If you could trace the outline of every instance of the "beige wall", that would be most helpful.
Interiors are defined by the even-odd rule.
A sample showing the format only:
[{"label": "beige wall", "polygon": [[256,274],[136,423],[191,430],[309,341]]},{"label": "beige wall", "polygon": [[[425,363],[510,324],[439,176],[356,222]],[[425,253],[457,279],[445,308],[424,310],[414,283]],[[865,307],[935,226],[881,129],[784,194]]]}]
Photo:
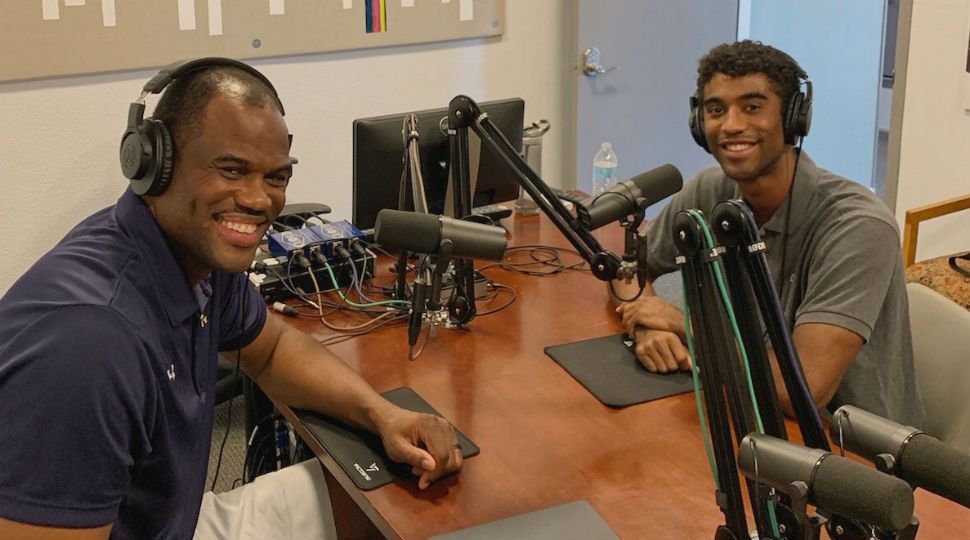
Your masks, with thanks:
[{"label": "beige wall", "polygon": [[[354,118],[445,106],[456,94],[466,94],[480,101],[517,96],[526,99],[526,123],[545,117],[554,125],[544,142],[544,177],[558,186],[563,156],[563,126],[568,104],[564,103],[566,62],[563,56],[565,4],[559,0],[508,1],[505,37],[351,52],[292,57],[252,62],[274,82],[286,106],[288,124],[295,137],[293,153],[301,159],[288,194],[290,202],[320,201],[331,205],[337,218],[350,218],[352,158],[351,126]],[[125,127],[127,107],[153,72],[142,71],[16,83],[0,84],[0,187],[0,219],[4,257],[0,258],[0,294],[79,220],[116,200],[125,186],[116,157],[120,136]],[[157,96],[150,98],[150,107],[157,103]]]},{"label": "beige wall", "polygon": [[[253,62],[275,82],[287,107],[289,128],[295,134],[294,153],[302,160],[288,195],[291,202],[320,201],[331,205],[337,218],[350,218],[351,195],[351,125],[353,118],[443,106],[460,92],[481,100],[520,96],[527,100],[526,121],[547,118],[554,124],[544,143],[544,178],[552,184],[562,186],[563,163],[573,159],[562,134],[570,107],[568,90],[571,55],[566,53],[568,3],[557,0],[509,0],[506,34],[503,38],[286,58]],[[0,294],[80,219],[114,202],[125,186],[115,156],[128,105],[152,72],[147,71],[0,84],[0,231],[4,256],[0,261]],[[970,94],[970,83],[965,74],[967,32],[970,27],[970,0],[914,0],[896,207],[899,220],[907,208],[970,192]],[[970,248],[970,213],[926,224],[921,235],[919,258]]]},{"label": "beige wall", "polygon": [[[913,0],[908,61],[906,67],[905,101],[903,105],[896,212],[901,226],[907,209],[970,193],[970,76],[966,72],[968,34],[970,34],[970,0]],[[951,216],[930,221],[921,226],[917,255],[918,260],[970,249],[970,210]]]}]

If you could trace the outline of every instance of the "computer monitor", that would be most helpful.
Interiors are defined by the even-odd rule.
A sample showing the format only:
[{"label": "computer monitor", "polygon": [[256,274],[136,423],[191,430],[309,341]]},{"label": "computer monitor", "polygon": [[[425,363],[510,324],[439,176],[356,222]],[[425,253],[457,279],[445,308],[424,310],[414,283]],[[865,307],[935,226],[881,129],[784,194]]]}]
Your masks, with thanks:
[{"label": "computer monitor", "polygon": [[[399,191],[404,166],[402,158],[405,150],[402,134],[402,127],[407,113],[354,120],[353,125],[353,224],[362,230],[373,229],[378,211],[386,208],[399,209]],[[439,126],[449,113],[447,108],[413,112],[417,117],[422,174],[429,212],[444,215],[446,208],[451,208],[451,192],[448,188],[449,140]],[[518,196],[518,184],[509,166],[490,148],[482,144],[473,131],[469,130],[469,165],[473,208],[515,200]],[[524,116],[524,100],[516,98],[478,104],[481,109],[517,150],[521,153]],[[406,193],[405,211],[413,209],[410,188]]]}]

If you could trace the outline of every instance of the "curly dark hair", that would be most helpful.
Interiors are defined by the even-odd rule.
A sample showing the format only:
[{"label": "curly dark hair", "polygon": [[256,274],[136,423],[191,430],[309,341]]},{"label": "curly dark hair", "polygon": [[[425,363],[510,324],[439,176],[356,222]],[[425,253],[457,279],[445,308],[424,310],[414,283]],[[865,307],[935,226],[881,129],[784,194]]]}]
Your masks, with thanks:
[{"label": "curly dark hair", "polygon": [[282,113],[283,107],[275,91],[254,75],[236,67],[228,66],[216,66],[188,73],[177,78],[167,87],[153,112],[153,118],[162,121],[170,131],[173,139],[175,156],[178,156],[178,147],[200,133],[203,113],[210,101],[217,95],[225,95],[249,106],[262,107],[272,106]]},{"label": "curly dark hair", "polygon": [[766,75],[784,105],[783,113],[793,94],[799,91],[801,80],[807,79],[807,74],[791,56],[775,48],[757,41],[745,40],[737,42],[719,45],[713,48],[698,61],[697,96],[703,101],[703,88],[717,72],[732,77],[761,73]]}]

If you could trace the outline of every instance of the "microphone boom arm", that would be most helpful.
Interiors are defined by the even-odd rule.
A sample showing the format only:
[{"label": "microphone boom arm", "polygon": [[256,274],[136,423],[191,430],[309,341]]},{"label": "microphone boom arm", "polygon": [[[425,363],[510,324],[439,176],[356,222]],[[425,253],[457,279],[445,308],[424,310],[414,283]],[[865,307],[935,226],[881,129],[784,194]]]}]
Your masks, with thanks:
[{"label": "microphone boom arm", "polygon": [[470,128],[478,135],[482,142],[492,148],[512,170],[517,181],[579,253],[581,257],[589,263],[593,275],[604,282],[618,278],[621,261],[617,255],[603,248],[599,243],[564,206],[556,195],[527,164],[504,136],[471,98],[460,94],[449,103],[449,122],[451,128],[460,130]]}]

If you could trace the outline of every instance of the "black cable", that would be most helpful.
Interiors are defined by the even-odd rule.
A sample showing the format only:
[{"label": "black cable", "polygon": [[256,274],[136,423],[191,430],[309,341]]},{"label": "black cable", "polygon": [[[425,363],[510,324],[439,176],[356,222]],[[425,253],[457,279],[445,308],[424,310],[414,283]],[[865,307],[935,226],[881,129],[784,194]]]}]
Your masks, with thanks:
[{"label": "black cable", "polygon": [[244,483],[249,483],[255,480],[261,473],[260,468],[258,464],[263,462],[267,453],[266,447],[270,444],[274,442],[275,432],[270,432],[262,434],[258,442],[253,445],[251,453],[247,453],[247,460],[244,466]]},{"label": "black cable", "polygon": [[273,435],[273,432],[262,434],[258,442],[254,444],[253,441],[265,423],[274,419],[276,413],[274,412],[264,416],[255,423],[252,431],[247,439],[246,453],[244,457],[243,474],[243,484],[251,482],[254,478],[251,473],[251,467],[252,461],[258,450],[261,445],[265,444],[266,438]]},{"label": "black cable", "polygon": [[[567,264],[561,259],[560,251],[580,256],[575,250],[544,245],[526,245],[524,246],[517,246],[507,249],[502,261],[482,266],[479,271],[497,267],[507,271],[536,276],[545,276],[558,274],[570,270],[589,272],[588,263],[584,260],[575,263]],[[527,253],[532,260],[523,262],[506,260],[520,253]],[[532,270],[525,268],[530,266],[551,267],[551,270]],[[538,256],[543,253],[543,257]]]},{"label": "black cable", "polygon": [[637,292],[633,297],[627,298],[622,297],[617,293],[615,289],[614,280],[607,281],[611,296],[615,298],[618,302],[627,303],[635,301],[641,297],[645,288],[640,288]]},{"label": "black cable", "polygon": [[795,149],[796,157],[790,184],[788,188],[787,203],[782,246],[782,256],[779,280],[779,301],[784,302],[782,294],[784,290],[785,281],[787,281],[786,272],[786,267],[787,251],[789,235],[789,227],[793,195],[793,187],[797,173],[797,169],[800,158],[803,140],[799,138],[799,142]]},{"label": "black cable", "polygon": [[[213,491],[219,476],[224,451],[231,425],[232,420],[233,398],[231,398],[227,401],[228,405],[226,428],[221,442],[214,475],[210,487],[210,491]],[[237,349],[237,353],[236,364],[233,375],[233,381],[231,387],[235,387],[238,379],[241,349]]]},{"label": "black cable", "polygon": [[308,299],[309,297],[298,293],[302,289],[296,285],[295,281],[293,281],[294,278],[292,270],[292,266],[295,259],[294,253],[289,256],[286,265],[286,275],[283,279],[285,284],[288,280],[291,286],[286,288],[289,290],[297,292],[298,296],[304,299]]},{"label": "black cable", "polygon": [[[219,475],[224,451],[231,425],[233,405],[231,397],[228,401],[227,423],[226,428],[221,444],[214,474],[212,482],[210,486],[210,491],[213,491]],[[238,381],[238,377],[240,368],[241,352],[241,345],[237,350],[235,365],[231,387],[235,387]],[[241,308],[241,318],[240,320],[241,332],[245,332],[246,316],[248,299],[243,298]],[[244,281],[248,286],[249,282],[249,271],[248,269],[242,273]]]},{"label": "black cable", "polygon": [[285,288],[293,295],[306,301],[307,299],[298,292],[297,288],[294,287],[295,284],[288,283],[288,278],[283,276],[283,275],[275,269],[276,265],[271,266],[267,265],[266,270],[272,272],[274,276],[278,278]]},{"label": "black cable", "polygon": [[[323,316],[327,316],[340,309],[349,309],[355,311],[378,313],[383,313],[382,310],[367,308],[360,308],[352,306],[346,303],[347,294],[345,293],[339,303],[329,302],[320,302],[321,298],[314,298],[300,287],[296,286],[292,272],[292,265],[294,258],[290,257],[286,265],[287,276],[284,276],[276,270],[274,266],[267,266],[266,270],[271,271],[282,283],[289,293],[298,298],[308,305],[311,305],[319,302],[334,309]],[[320,314],[316,312],[312,314],[301,313],[300,316],[319,318]],[[352,282],[348,287],[347,292],[351,291],[354,285]],[[329,292],[336,289],[328,289],[320,293]],[[307,272],[313,271],[311,267]]]},{"label": "black cable", "polygon": [[510,306],[517,298],[517,293],[514,288],[506,285],[493,282],[491,285],[497,289],[496,293],[490,300],[495,298],[498,296],[498,292],[505,290],[511,293],[511,298],[503,305],[493,309],[478,312],[478,316],[483,316],[493,314],[503,310]]}]

